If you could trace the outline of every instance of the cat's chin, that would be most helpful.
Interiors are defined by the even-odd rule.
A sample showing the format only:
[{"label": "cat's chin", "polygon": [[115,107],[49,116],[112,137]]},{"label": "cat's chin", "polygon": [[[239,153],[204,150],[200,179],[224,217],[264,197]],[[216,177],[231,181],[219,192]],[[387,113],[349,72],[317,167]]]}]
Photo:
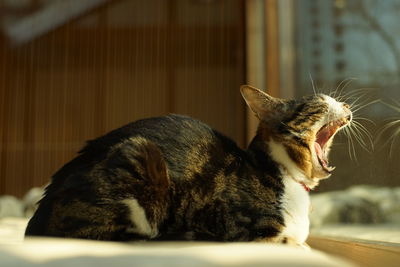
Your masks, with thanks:
[{"label": "cat's chin", "polygon": [[[312,179],[316,179],[320,180],[322,179],[326,179],[330,177],[332,173],[332,171],[329,172],[321,168],[317,168],[319,169],[314,169],[313,172]],[[336,167],[331,167],[334,168]]]},{"label": "cat's chin", "polygon": [[315,184],[314,187],[318,184],[319,180],[326,179],[330,177],[333,171],[336,167],[328,166],[327,164],[328,160],[327,159],[323,162],[321,162],[321,161],[315,152],[313,156],[312,154],[312,171],[310,176],[312,176],[308,178],[313,181],[311,184]]},{"label": "cat's chin", "polygon": [[319,182],[324,179],[328,179],[331,175],[331,173],[327,173],[326,171],[319,169],[321,170],[313,170],[313,172],[312,177],[307,178],[302,181],[301,183],[308,188],[310,189],[308,191],[312,190],[319,185]]},{"label": "cat's chin", "polygon": [[[303,185],[303,187],[307,190],[305,191],[310,191],[312,190],[319,185],[319,182],[321,178],[317,178],[315,177],[313,178],[308,178],[298,182]],[[327,176],[326,178],[328,178]]]}]

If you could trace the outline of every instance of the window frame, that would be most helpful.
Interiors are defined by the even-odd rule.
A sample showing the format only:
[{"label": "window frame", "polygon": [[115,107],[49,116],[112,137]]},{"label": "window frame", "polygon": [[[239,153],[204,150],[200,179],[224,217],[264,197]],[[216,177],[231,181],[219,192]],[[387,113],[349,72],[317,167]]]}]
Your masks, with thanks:
[{"label": "window frame", "polygon": [[[267,91],[271,95],[284,98],[293,98],[295,94],[295,82],[296,78],[295,57],[295,31],[294,10],[295,0],[255,0],[253,1],[246,1],[246,71],[247,83]],[[400,243],[394,243],[378,241],[355,239],[340,237],[333,237],[314,235],[311,234],[308,240],[308,244],[313,248],[334,255],[345,258],[355,263],[364,266],[393,266],[395,262],[400,262]],[[247,113],[247,143],[253,138],[257,128],[258,122],[253,113],[248,108]],[[284,77],[281,70],[285,70]]]}]

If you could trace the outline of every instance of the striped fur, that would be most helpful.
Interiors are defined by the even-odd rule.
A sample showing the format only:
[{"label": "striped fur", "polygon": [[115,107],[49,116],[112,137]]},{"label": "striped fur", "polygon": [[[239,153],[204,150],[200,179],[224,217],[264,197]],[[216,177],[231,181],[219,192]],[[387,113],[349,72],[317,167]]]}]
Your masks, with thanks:
[{"label": "striped fur", "polygon": [[327,175],[316,160],[313,145],[316,139],[316,132],[332,118],[342,118],[348,111],[339,103],[323,95],[309,96],[298,101],[277,99],[249,86],[243,86],[241,91],[246,102],[260,120],[259,130],[247,150],[240,149],[233,141],[201,122],[185,116],[173,115],[136,121],[89,142],[76,158],[64,166],[54,175],[36,212],[28,224],[26,235],[52,236],[108,240],[189,240],[278,242],[303,245],[308,233],[308,194],[302,186],[313,187]]}]

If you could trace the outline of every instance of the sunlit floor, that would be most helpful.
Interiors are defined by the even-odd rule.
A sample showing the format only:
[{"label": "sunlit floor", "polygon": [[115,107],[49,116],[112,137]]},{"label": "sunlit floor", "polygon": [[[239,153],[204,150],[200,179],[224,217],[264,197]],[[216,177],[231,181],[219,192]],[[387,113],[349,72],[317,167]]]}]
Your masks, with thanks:
[{"label": "sunlit floor", "polygon": [[285,245],[278,245],[248,242],[244,243],[176,242],[131,242],[127,243],[48,238],[33,238],[24,240],[23,235],[27,220],[22,218],[2,218],[0,222],[0,262],[8,267],[35,266],[70,266],[79,267],[94,266],[98,267],[107,266],[256,266],[353,266],[347,262],[316,250],[307,251],[301,248],[292,247]]}]

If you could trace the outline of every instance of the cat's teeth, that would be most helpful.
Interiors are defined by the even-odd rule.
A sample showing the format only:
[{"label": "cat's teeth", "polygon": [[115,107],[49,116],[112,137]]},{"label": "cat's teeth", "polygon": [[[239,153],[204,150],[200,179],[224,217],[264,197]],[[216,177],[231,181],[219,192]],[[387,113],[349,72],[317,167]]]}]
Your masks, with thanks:
[{"label": "cat's teeth", "polygon": [[330,166],[328,167],[327,168],[328,172],[331,172],[336,169],[336,167],[332,167]]},{"label": "cat's teeth", "polygon": [[341,127],[347,124],[348,122],[347,118],[342,118],[335,121],[332,121],[327,124],[327,126],[331,127],[336,126]]}]

